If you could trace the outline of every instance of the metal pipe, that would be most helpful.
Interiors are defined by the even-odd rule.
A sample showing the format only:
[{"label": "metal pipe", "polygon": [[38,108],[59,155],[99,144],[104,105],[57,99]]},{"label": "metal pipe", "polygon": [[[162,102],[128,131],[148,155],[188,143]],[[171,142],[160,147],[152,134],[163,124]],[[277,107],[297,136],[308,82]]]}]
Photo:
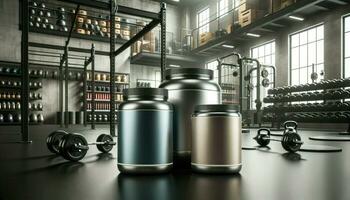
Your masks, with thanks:
[{"label": "metal pipe", "polygon": [[68,47],[67,43],[66,43],[64,55],[65,59],[65,127],[68,128],[69,120],[69,112],[68,114],[69,106],[68,108],[69,103],[69,99],[68,94],[69,96],[68,89],[69,91],[68,82],[69,71],[68,66]]},{"label": "metal pipe", "polygon": [[22,81],[21,90],[21,114],[22,118],[21,123],[21,139],[22,141],[27,143],[31,142],[29,139],[29,122],[28,118],[29,114],[29,110],[28,106],[29,102],[29,70],[28,47],[28,43],[29,21],[29,10],[28,8],[29,4],[28,0],[22,0],[22,16],[22,22],[21,26],[22,30],[21,40],[21,60],[22,70],[21,83]]},{"label": "metal pipe", "polygon": [[161,58],[161,81],[163,81],[165,77],[166,61],[166,4],[163,2],[162,1],[160,5],[161,9],[160,13],[161,21],[160,19],[161,29],[161,52],[160,50]]},{"label": "metal pipe", "polygon": [[86,128],[87,124],[87,109],[88,111],[87,106],[87,58],[85,57],[84,69],[83,80],[83,99],[84,115],[84,125]]},{"label": "metal pipe", "polygon": [[[115,123],[115,94],[114,96],[115,88],[115,54],[114,56],[115,48],[115,23],[111,23],[110,26],[110,75],[110,135],[115,136],[116,136]],[[115,19],[115,14],[117,7],[114,0],[110,0],[110,19],[111,21]]]},{"label": "metal pipe", "polygon": [[75,10],[74,18],[72,23],[70,29],[67,41],[66,42],[66,46],[68,46],[70,41],[73,29],[76,22],[77,17],[80,6],[80,4],[78,4]]},{"label": "metal pipe", "polygon": [[93,43],[92,45],[91,52],[91,56],[89,60],[91,60],[92,75],[91,76],[92,79],[91,84],[92,88],[91,86],[92,91],[91,104],[92,107],[91,108],[92,121],[91,124],[91,129],[95,129],[95,116],[94,118],[95,112],[95,48]]},{"label": "metal pipe", "polygon": [[[63,64],[64,63],[60,62],[59,71],[59,102],[60,118],[60,127],[63,127],[64,119],[65,121],[64,117],[63,100],[64,102],[63,95],[63,74],[64,76],[63,71]],[[60,57],[62,57],[62,56],[61,54]],[[62,58],[60,59],[63,60]]]}]

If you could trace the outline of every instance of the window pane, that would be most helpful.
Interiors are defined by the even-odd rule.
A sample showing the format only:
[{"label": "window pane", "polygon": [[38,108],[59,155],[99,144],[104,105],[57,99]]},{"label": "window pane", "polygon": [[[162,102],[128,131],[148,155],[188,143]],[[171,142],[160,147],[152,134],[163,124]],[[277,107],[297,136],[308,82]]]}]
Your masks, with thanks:
[{"label": "window pane", "polygon": [[300,47],[300,67],[306,67],[307,65],[307,45],[304,45]]},{"label": "window pane", "polygon": [[349,16],[345,18],[344,24],[344,28],[345,32],[349,32],[350,30],[350,16]]},{"label": "window pane", "polygon": [[291,73],[292,79],[292,85],[298,85],[299,83],[299,70],[298,69],[296,70],[292,70],[292,75]]},{"label": "window pane", "polygon": [[267,54],[271,54],[271,43],[267,44],[265,46],[265,53]]},{"label": "window pane", "polygon": [[258,49],[256,48],[255,47],[252,51],[252,56],[253,58],[257,58],[258,56]]},{"label": "window pane", "polygon": [[296,34],[292,36],[291,39],[291,46],[294,47],[299,46],[299,34]]},{"label": "window pane", "polygon": [[291,65],[292,69],[298,68],[299,66],[299,47],[296,47],[292,49],[291,60]]},{"label": "window pane", "polygon": [[317,64],[324,63],[324,41],[322,40],[317,42],[317,48],[316,46],[317,50]]},{"label": "window pane", "polygon": [[272,48],[272,52],[270,53],[275,54],[275,42],[274,42],[270,45],[272,46],[271,50]]},{"label": "window pane", "polygon": [[311,42],[308,46],[308,65],[311,66],[312,64],[316,64],[316,44],[314,41],[312,44]]},{"label": "window pane", "polygon": [[[344,56],[346,57],[350,57],[350,32],[345,34],[344,49],[345,51],[344,54],[345,52]],[[349,16],[348,18],[350,18]]]},{"label": "window pane", "polygon": [[306,68],[301,68],[300,71],[300,78],[299,76],[300,80],[300,84],[304,84],[307,83],[307,79],[308,77],[304,75],[307,74],[307,68],[305,67]]},{"label": "window pane", "polygon": [[308,32],[308,42],[314,42],[316,39],[316,29],[310,29]]},{"label": "window pane", "polygon": [[264,50],[265,49],[264,46],[260,46],[262,47],[259,47],[259,57],[261,57],[265,55]]},{"label": "window pane", "polygon": [[300,33],[300,45],[306,44],[308,42],[307,38],[308,40],[307,35],[307,31]]},{"label": "window pane", "polygon": [[344,62],[345,66],[344,65],[345,68],[344,72],[345,74],[345,78],[346,78],[350,77],[350,58],[346,58],[348,59],[345,59],[345,64]]},{"label": "window pane", "polygon": [[264,64],[267,65],[272,65],[272,61],[271,63],[272,56],[270,55],[265,57],[265,61]]},{"label": "window pane", "polygon": [[323,25],[318,27],[317,28],[317,40],[324,39],[324,26]]}]

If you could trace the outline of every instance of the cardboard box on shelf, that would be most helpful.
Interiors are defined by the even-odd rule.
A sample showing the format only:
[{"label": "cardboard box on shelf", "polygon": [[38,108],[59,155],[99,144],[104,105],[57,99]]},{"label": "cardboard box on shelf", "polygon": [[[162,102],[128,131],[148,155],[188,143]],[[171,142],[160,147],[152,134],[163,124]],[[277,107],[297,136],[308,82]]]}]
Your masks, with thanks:
[{"label": "cardboard box on shelf", "polygon": [[121,35],[126,36],[130,36],[130,30],[122,30],[121,33]]},{"label": "cardboard box on shelf", "polygon": [[297,1],[295,0],[281,0],[281,4],[280,9],[282,9],[291,5],[295,3]]},{"label": "cardboard box on shelf", "polygon": [[226,30],[228,34],[232,33],[233,31],[233,24],[228,24]]},{"label": "cardboard box on shelf", "polygon": [[214,33],[210,32],[207,32],[200,34],[199,39],[199,46],[201,46],[205,44],[209,41],[214,38]]},{"label": "cardboard box on shelf", "polygon": [[281,0],[270,0],[270,13],[274,13],[280,10],[281,8]]},{"label": "cardboard box on shelf", "polygon": [[155,52],[155,43],[151,41],[147,40],[143,40],[142,43],[142,52],[148,52],[152,53]]},{"label": "cardboard box on shelf", "polygon": [[249,9],[239,15],[239,24],[243,27],[248,25],[255,21],[257,19],[264,16],[265,12],[265,11],[250,9]]},{"label": "cardboard box on shelf", "polygon": [[239,1],[239,4],[235,4],[239,6],[236,9],[237,12],[238,10],[238,15],[247,10],[251,9],[264,11],[268,12],[269,8],[269,1],[271,0],[243,0]]}]

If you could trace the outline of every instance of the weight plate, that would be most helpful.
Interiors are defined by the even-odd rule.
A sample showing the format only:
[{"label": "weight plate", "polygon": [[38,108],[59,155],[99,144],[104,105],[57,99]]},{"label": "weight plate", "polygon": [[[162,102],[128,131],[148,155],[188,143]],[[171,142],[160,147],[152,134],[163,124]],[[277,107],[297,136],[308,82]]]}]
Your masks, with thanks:
[{"label": "weight plate", "polygon": [[291,152],[296,152],[300,149],[302,144],[298,143],[294,143],[297,142],[301,142],[301,138],[300,135],[297,134],[292,132],[287,132],[283,135],[282,140],[282,146],[286,151]]},{"label": "weight plate", "polygon": [[267,78],[269,74],[269,72],[265,69],[264,68],[261,72],[261,76],[264,78]]},{"label": "weight plate", "polygon": [[[111,151],[113,147],[113,145],[105,144],[98,144],[96,145],[98,150],[103,153],[107,153]],[[113,142],[113,137],[109,135],[105,134],[100,134],[102,135],[99,135],[96,141],[99,142]]]},{"label": "weight plate", "polygon": [[66,159],[67,160],[74,161],[78,161],[82,159],[86,155],[87,151],[87,149],[85,149],[77,148],[76,145],[82,145],[87,146],[87,144],[88,144],[86,140],[82,135],[78,134],[68,134],[63,136],[59,144],[59,151],[62,157]]},{"label": "weight plate", "polygon": [[262,86],[266,88],[269,87],[270,83],[269,79],[268,78],[264,78],[262,81]]},{"label": "weight plate", "polygon": [[300,149],[300,151],[309,152],[341,152],[342,150],[341,148],[337,147],[330,146],[324,145],[313,145],[307,144],[309,145],[303,145]]},{"label": "weight plate", "polygon": [[46,141],[47,147],[51,153],[59,154],[59,151],[58,146],[61,139],[64,135],[68,134],[68,133],[62,130],[58,130],[53,132],[48,136]]}]

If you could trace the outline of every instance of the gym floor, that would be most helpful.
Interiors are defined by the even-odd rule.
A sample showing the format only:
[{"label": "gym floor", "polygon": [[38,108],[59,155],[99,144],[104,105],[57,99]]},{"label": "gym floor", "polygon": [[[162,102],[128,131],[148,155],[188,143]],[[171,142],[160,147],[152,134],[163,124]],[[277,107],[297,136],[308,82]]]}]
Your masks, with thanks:
[{"label": "gym floor", "polygon": [[[192,173],[188,171],[177,171],[170,174],[150,176],[134,176],[122,175],[117,171],[116,146],[110,154],[99,154],[96,147],[92,147],[82,161],[74,163],[66,161],[48,151],[45,143],[46,137],[52,130],[58,130],[57,126],[46,125],[29,127],[33,144],[8,143],[9,140],[18,141],[14,126],[7,129],[2,128],[0,136],[0,200],[63,199],[105,200],[130,199],[154,200],[175,199],[216,199],[220,200],[227,199],[276,199],[280,200],[297,199],[315,199],[319,200],[326,199],[348,200],[350,196],[350,164],[349,160],[350,148],[349,142],[323,142],[307,140],[310,135],[328,135],[337,133],[298,130],[306,144],[320,144],[341,147],[343,152],[326,153],[300,152],[296,154],[288,154],[282,148],[280,143],[274,142],[270,143],[270,149],[248,150],[243,150],[243,167],[240,175],[205,175]],[[109,133],[109,127],[98,126],[95,131],[81,126],[74,126],[67,131],[84,133],[88,141],[94,141],[100,133]],[[252,147],[256,145],[251,138],[255,136],[257,130],[251,130],[251,133],[243,134],[243,146]]]}]

